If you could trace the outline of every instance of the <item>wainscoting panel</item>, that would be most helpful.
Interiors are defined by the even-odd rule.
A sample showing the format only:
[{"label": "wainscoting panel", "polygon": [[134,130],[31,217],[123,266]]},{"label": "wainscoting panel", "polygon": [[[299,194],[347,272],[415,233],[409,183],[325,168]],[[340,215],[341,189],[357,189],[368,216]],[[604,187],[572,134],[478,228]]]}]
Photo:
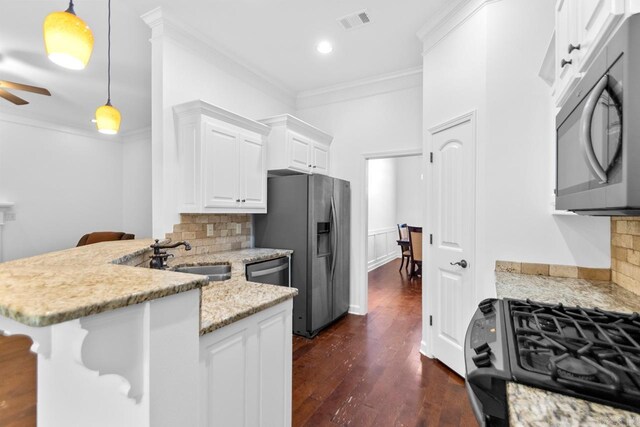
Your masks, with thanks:
[{"label": "wainscoting panel", "polygon": [[401,253],[400,247],[397,244],[398,234],[397,227],[383,228],[385,229],[370,230],[368,234],[368,272],[387,263],[396,258],[400,257]]}]

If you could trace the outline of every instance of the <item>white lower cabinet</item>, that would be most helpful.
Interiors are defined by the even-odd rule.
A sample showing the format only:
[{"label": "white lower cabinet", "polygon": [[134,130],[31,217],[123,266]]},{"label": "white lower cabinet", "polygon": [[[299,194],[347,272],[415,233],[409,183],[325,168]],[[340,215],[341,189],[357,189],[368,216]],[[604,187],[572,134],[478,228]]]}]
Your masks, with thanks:
[{"label": "white lower cabinet", "polygon": [[291,425],[292,363],[292,299],[205,335],[200,338],[199,396],[200,426],[214,426],[227,427],[244,426],[251,427],[255,426],[276,427]]}]

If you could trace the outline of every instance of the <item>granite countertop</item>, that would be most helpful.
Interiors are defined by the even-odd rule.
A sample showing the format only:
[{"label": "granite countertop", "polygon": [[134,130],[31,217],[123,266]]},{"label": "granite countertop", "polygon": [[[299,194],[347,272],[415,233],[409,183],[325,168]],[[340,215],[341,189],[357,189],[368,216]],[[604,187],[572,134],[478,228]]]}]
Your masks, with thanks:
[{"label": "granite countertop", "polygon": [[298,290],[294,288],[261,284],[247,281],[245,277],[245,266],[250,263],[272,259],[290,255],[293,251],[276,249],[254,248],[200,255],[188,255],[174,258],[169,261],[169,267],[174,268],[187,266],[230,263],[232,276],[229,280],[218,282],[211,282],[202,288],[201,305],[200,335],[206,334],[273,306],[292,298],[298,294]]},{"label": "granite countertop", "polygon": [[[509,420],[511,426],[640,426],[640,414],[544,390],[515,383],[508,383],[507,394],[509,405]],[[611,282],[598,282],[581,279],[574,279],[496,272],[496,286],[498,298],[532,299],[539,302],[556,303],[560,302],[566,305],[579,305],[585,307],[598,307],[605,310],[624,312],[640,312],[640,297]]]},{"label": "granite countertop", "polygon": [[153,240],[128,240],[115,242],[104,242],[7,262],[0,264],[0,315],[30,326],[41,327],[111,310],[199,288],[207,283],[205,277],[180,273],[121,265],[143,255]]}]

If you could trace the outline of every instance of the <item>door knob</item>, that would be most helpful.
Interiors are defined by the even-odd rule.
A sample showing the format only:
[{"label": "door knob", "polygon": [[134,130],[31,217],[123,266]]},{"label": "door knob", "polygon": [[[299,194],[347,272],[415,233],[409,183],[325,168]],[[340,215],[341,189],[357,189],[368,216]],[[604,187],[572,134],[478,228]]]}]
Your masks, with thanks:
[{"label": "door knob", "polygon": [[451,262],[450,265],[457,265],[463,268],[467,268],[468,266],[468,262],[466,260],[462,259],[461,261],[457,262]]}]

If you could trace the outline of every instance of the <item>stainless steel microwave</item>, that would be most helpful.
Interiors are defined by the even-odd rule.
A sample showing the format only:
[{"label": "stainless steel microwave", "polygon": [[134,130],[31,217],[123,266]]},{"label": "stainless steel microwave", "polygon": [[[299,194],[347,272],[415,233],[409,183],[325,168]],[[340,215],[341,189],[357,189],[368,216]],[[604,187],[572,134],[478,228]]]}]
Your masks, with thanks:
[{"label": "stainless steel microwave", "polygon": [[556,150],[556,208],[586,215],[640,215],[640,15],[634,15],[626,21],[601,51],[582,78],[580,82],[558,114],[556,120],[557,141]]}]

